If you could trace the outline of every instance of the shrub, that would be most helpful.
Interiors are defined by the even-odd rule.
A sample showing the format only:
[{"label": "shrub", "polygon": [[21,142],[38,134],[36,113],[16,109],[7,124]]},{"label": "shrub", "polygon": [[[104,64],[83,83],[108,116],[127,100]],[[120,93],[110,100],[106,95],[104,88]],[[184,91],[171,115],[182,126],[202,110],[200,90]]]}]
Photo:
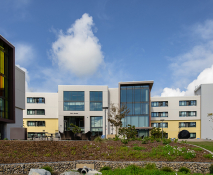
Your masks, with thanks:
[{"label": "shrub", "polygon": [[176,139],[175,138],[174,143],[177,143],[178,141],[178,139]]},{"label": "shrub", "polygon": [[[162,132],[160,128],[158,128],[154,127],[151,131],[151,136],[155,138],[161,138],[162,136]],[[166,133],[164,130],[163,132],[163,137],[167,136],[166,135]]]},{"label": "shrub", "polygon": [[128,140],[126,139],[121,139],[121,142],[124,144],[128,144]]},{"label": "shrub", "polygon": [[148,163],[147,165],[146,163],[145,169],[150,169],[148,170],[156,169],[156,164],[154,163]]},{"label": "shrub", "polygon": [[50,172],[51,174],[53,171],[53,169],[49,166],[44,166],[40,169],[44,169]]},{"label": "shrub", "polygon": [[184,153],[183,157],[185,158],[183,159],[191,159],[197,156],[196,155],[196,154],[194,150],[189,150],[185,153]]},{"label": "shrub", "polygon": [[136,146],[132,148],[135,150],[145,150],[147,148],[143,147]]},{"label": "shrub", "polygon": [[169,167],[163,167],[162,169],[161,167],[161,171],[169,172],[173,172],[173,170]]},{"label": "shrub", "polygon": [[81,133],[81,128],[71,123],[70,126],[73,127],[72,131],[74,134],[79,133]]},{"label": "shrub", "polygon": [[142,142],[142,144],[147,144],[149,142],[147,140],[143,139]]},{"label": "shrub", "polygon": [[102,142],[104,140],[100,137],[101,136],[97,137],[93,140],[96,142]]},{"label": "shrub", "polygon": [[163,139],[163,144],[167,144],[171,143],[171,139]]},{"label": "shrub", "polygon": [[119,135],[123,135],[124,138],[127,137],[127,139],[131,139],[130,138],[134,140],[135,140],[136,135],[137,133],[137,129],[136,131],[135,126],[129,125],[129,123],[127,127],[123,127],[119,128]]},{"label": "shrub", "polygon": [[85,146],[84,144],[83,149],[88,149],[86,144]]},{"label": "shrub", "polygon": [[4,140],[8,140],[8,138],[4,138]]},{"label": "shrub", "polygon": [[189,169],[185,167],[181,167],[179,170],[179,172],[181,172],[185,174],[190,173],[190,169]]},{"label": "shrub", "polygon": [[111,167],[107,166],[105,166],[101,168],[100,171],[101,172],[107,170],[111,170]]},{"label": "shrub", "polygon": [[211,174],[213,174],[213,164],[209,167],[210,173]]},{"label": "shrub", "polygon": [[119,139],[118,135],[115,135],[115,138],[112,140],[117,141],[119,140]]},{"label": "shrub", "polygon": [[161,142],[161,139],[160,138],[156,138],[157,143],[158,142]]}]

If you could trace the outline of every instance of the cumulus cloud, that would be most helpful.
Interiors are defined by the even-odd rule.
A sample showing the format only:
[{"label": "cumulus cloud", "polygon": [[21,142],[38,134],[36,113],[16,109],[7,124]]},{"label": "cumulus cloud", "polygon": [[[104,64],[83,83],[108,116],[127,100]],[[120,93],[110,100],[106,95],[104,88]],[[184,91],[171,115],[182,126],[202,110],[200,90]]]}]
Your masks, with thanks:
[{"label": "cumulus cloud", "polygon": [[19,43],[15,45],[16,62],[16,64],[18,64],[24,66],[29,65],[34,57],[35,54],[31,45],[25,44],[21,44]]},{"label": "cumulus cloud", "polygon": [[26,68],[19,66],[21,65],[15,65],[25,72],[25,90],[26,92],[30,92],[30,90],[28,84],[30,81],[29,73],[28,72]]},{"label": "cumulus cloud", "polygon": [[162,94],[161,92],[161,97],[176,96],[190,96],[194,95],[195,86],[196,87],[200,85],[200,84],[204,84],[213,83],[213,65],[209,68],[207,68],[202,71],[195,80],[190,83],[187,87],[185,91],[180,91],[180,89],[178,88],[175,89],[171,88],[164,88]]},{"label": "cumulus cloud", "polygon": [[54,61],[58,64],[61,69],[69,71],[72,74],[74,74],[79,77],[90,75],[94,74],[97,70],[99,66],[103,63],[103,59],[104,57],[101,50],[101,46],[97,37],[93,34],[92,28],[94,25],[92,17],[85,13],[81,18],[76,20],[74,24],[68,29],[66,33],[63,33],[61,30],[58,34],[57,39],[52,45],[51,53]]}]

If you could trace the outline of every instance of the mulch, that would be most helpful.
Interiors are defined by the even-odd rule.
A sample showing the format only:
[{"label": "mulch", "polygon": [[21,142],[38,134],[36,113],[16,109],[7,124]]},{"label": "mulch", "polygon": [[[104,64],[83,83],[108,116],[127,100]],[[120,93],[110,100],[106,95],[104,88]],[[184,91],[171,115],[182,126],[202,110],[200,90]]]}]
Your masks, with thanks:
[{"label": "mulch", "polygon": [[[111,140],[99,143],[92,141],[31,141],[12,141],[2,140],[0,143],[0,164],[24,163],[41,162],[57,162],[64,161],[87,160],[124,161],[170,161],[163,157],[157,158],[149,157],[145,159],[138,159],[133,157],[129,157],[121,158],[117,156],[112,156],[111,159],[104,157],[102,153],[105,153],[113,155],[113,152],[115,152],[117,147],[125,146],[121,141],[111,141]],[[179,162],[213,162],[213,160],[208,159],[203,157],[204,154],[208,154],[208,152],[204,151],[196,151],[196,157],[192,159],[188,160],[185,159],[181,156],[172,161]],[[155,142],[154,143],[142,144],[141,141],[130,141],[126,146],[130,147],[134,147],[134,144],[138,144],[138,146],[142,146],[146,148],[145,150],[140,150],[143,152],[148,152],[159,145],[163,145],[163,143]],[[187,144],[175,143],[173,142],[169,144],[172,146],[185,147],[188,149],[192,148],[193,146]],[[113,149],[109,149],[110,146],[113,146]],[[100,146],[100,150],[96,149]]]}]

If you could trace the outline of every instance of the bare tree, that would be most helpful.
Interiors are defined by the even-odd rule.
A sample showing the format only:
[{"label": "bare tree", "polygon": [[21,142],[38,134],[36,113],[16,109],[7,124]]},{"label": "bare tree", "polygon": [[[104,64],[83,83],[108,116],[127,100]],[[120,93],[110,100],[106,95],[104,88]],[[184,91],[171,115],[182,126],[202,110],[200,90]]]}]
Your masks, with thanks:
[{"label": "bare tree", "polygon": [[108,120],[111,124],[112,125],[116,127],[116,136],[118,133],[118,127],[122,127],[122,122],[121,120],[127,116],[130,111],[127,107],[126,105],[122,105],[120,108],[117,104],[117,106],[113,103],[111,103],[110,106],[110,110],[108,116]]}]

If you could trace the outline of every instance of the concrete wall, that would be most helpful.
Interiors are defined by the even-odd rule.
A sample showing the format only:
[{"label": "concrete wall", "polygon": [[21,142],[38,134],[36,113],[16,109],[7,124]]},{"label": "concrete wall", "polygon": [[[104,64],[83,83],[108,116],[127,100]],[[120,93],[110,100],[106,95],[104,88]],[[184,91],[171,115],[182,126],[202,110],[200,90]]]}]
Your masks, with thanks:
[{"label": "concrete wall", "polygon": [[211,118],[207,116],[209,112],[210,113],[213,113],[213,84],[202,84],[195,92],[196,95],[200,93],[201,93],[201,138],[204,139],[213,139],[213,117]]},{"label": "concrete wall", "polygon": [[23,71],[19,68],[15,66],[15,123],[13,124],[5,124],[4,130],[5,129],[4,137],[10,139],[10,128],[17,127],[23,127],[23,111],[25,108],[25,72]]},{"label": "concrete wall", "polygon": [[[84,121],[85,121],[84,125],[85,131],[86,132],[90,131],[90,116],[103,116],[103,127],[105,123],[104,117],[105,115],[105,111],[90,111],[90,91],[102,91],[103,93],[103,107],[108,107],[108,86],[96,86],[70,85],[59,85],[58,88],[58,106],[59,122],[58,120],[59,127],[59,131],[63,132],[64,130],[64,116],[84,116]],[[64,111],[63,108],[63,91],[84,91],[85,109],[84,111]],[[103,135],[107,135],[108,131],[106,133],[103,129]],[[107,131],[108,129],[108,121],[107,123]]]}]

